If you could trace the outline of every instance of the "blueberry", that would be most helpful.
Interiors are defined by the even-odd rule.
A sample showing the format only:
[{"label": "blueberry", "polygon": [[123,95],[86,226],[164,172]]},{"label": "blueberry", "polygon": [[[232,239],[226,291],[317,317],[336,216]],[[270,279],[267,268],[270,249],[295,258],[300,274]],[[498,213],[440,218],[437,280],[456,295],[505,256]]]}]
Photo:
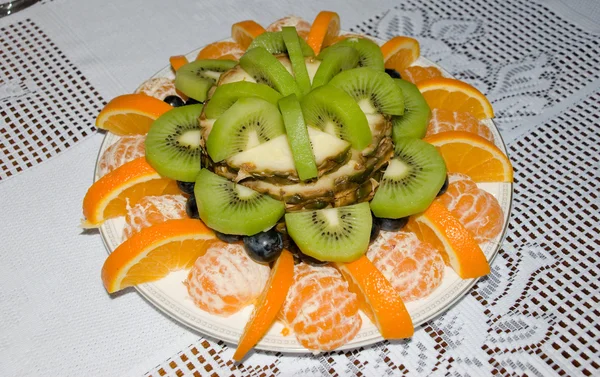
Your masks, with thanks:
[{"label": "blueberry", "polygon": [[215,234],[217,238],[224,242],[229,243],[235,243],[241,240],[242,240],[242,236],[238,235],[227,234],[216,231],[215,230]]},{"label": "blueberry", "polygon": [[185,104],[183,100],[179,97],[175,95],[169,95],[162,100],[173,107],[179,107],[184,105]]},{"label": "blueberry", "polygon": [[443,185],[440,189],[437,195],[438,196],[440,196],[444,194],[447,190],[449,185],[449,180],[447,175],[445,181]]},{"label": "blueberry", "polygon": [[283,235],[274,229],[271,229],[265,232],[261,232],[252,236],[244,236],[243,239],[245,249],[251,259],[260,263],[268,263],[277,259],[283,249]]},{"label": "blueberry", "polygon": [[189,182],[177,181],[178,188],[184,193],[191,195],[194,195],[194,191],[195,183],[193,182]]},{"label": "blueberry", "polygon": [[370,236],[370,241],[371,243],[375,241],[379,234],[381,229],[381,226],[379,221],[378,218],[377,218],[373,216],[372,225]]},{"label": "blueberry", "polygon": [[188,199],[186,203],[186,212],[189,217],[195,219],[199,219],[199,214],[196,201],[195,196],[191,195]]},{"label": "blueberry", "polygon": [[385,71],[391,78],[395,78],[399,79],[401,78],[400,73],[393,69],[385,69]]},{"label": "blueberry", "polygon": [[189,98],[185,103],[186,107],[187,105],[202,104],[203,102],[198,101],[192,98]]},{"label": "blueberry", "polygon": [[408,221],[408,217],[404,217],[404,218],[395,219],[383,218],[378,218],[377,222],[379,223],[380,227],[381,230],[388,231],[398,231],[400,230],[406,225]]}]

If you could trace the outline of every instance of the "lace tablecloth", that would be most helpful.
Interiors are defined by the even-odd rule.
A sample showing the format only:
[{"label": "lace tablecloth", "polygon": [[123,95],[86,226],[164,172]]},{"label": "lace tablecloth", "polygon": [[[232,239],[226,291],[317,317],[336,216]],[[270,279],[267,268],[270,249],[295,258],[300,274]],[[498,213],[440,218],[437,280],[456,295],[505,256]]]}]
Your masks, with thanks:
[{"label": "lace tablecloth", "polygon": [[[0,376],[72,375],[113,376],[215,375],[264,376],[332,375],[337,376],[431,375],[436,376],[520,375],[541,376],[591,376],[600,374],[600,287],[600,199],[600,4],[592,0],[564,1],[404,0],[380,3],[329,1],[304,4],[263,1],[255,9],[240,1],[173,2],[145,1],[45,0],[22,12],[0,19],[0,243]],[[338,11],[344,27],[386,39],[396,35],[414,36],[421,42],[421,53],[452,73],[482,90],[491,99],[515,169],[514,205],[508,235],[489,276],[481,280],[459,303],[415,332],[414,338],[403,342],[385,342],[358,350],[303,357],[267,352],[254,352],[242,365],[231,362],[233,350],[221,341],[203,338],[163,316],[134,292],[110,298],[102,287],[98,273],[106,254],[98,233],[84,234],[76,227],[81,216],[81,200],[90,182],[101,137],[92,127],[96,115],[108,99],[131,90],[167,63],[167,58],[229,35],[230,24],[243,19],[255,19],[264,25],[290,12],[311,20],[321,8]]]}]

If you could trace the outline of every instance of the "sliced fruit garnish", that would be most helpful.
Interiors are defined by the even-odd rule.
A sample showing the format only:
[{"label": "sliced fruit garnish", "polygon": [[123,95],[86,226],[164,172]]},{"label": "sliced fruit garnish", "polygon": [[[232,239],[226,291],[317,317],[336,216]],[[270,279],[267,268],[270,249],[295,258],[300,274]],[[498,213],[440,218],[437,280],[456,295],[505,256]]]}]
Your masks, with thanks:
[{"label": "sliced fruit garnish", "polygon": [[399,72],[408,67],[418,59],[420,55],[420,49],[419,42],[415,39],[403,36],[396,36],[385,43],[381,48],[384,60],[385,68],[394,69]]},{"label": "sliced fruit garnish", "polygon": [[172,271],[190,268],[198,257],[206,252],[207,248],[216,240],[214,233],[199,220],[189,219],[177,219],[167,221],[141,230],[116,248],[107,258],[102,268],[102,279],[107,292],[112,293],[128,287],[161,279]]},{"label": "sliced fruit garnish", "polygon": [[442,77],[442,73],[438,68],[434,67],[410,66],[400,71],[401,78],[414,84],[431,78],[438,77]]},{"label": "sliced fruit garnish", "polygon": [[286,16],[271,23],[266,29],[266,31],[273,32],[281,31],[283,27],[290,26],[295,27],[298,34],[301,38],[306,39],[311,27],[310,23],[303,19],[299,17],[293,16]]},{"label": "sliced fruit garnish", "polygon": [[[282,32],[265,32],[255,39],[252,42],[248,48],[250,50],[257,47],[261,47],[268,51],[269,53],[274,55],[283,54],[289,54],[288,49],[284,41]],[[309,46],[304,39],[299,39],[300,49],[304,57],[305,56],[313,56],[314,54],[312,50]]]},{"label": "sliced fruit garnish", "polygon": [[334,46],[345,46],[355,48],[359,53],[359,67],[368,67],[383,72],[385,68],[384,67],[383,55],[379,46],[374,42],[366,38],[347,38],[335,44]]},{"label": "sliced fruit garnish", "polygon": [[350,262],[356,260],[366,253],[369,243],[372,221],[372,217],[368,203],[364,202],[348,206],[301,212],[288,212],[285,216],[286,224],[288,233],[303,253],[321,261]]},{"label": "sliced fruit garnish", "polygon": [[375,266],[371,262],[365,255],[350,263],[338,263],[337,266],[348,282],[350,291],[355,293],[358,297],[361,304],[361,308],[376,326],[384,339],[399,339],[411,337],[414,332],[414,327],[410,316],[400,296],[391,284]]},{"label": "sliced fruit garnish", "polygon": [[423,138],[427,131],[428,123],[431,111],[426,101],[416,86],[407,81],[399,79],[394,79],[395,83],[402,91],[404,98],[404,114],[399,116],[392,117],[393,126],[392,133],[393,139],[397,140],[402,137],[406,137]]},{"label": "sliced fruit garnish", "polygon": [[240,45],[243,49],[247,49],[251,43],[256,37],[265,32],[264,28],[253,20],[247,20],[236,23],[232,25],[232,39]]},{"label": "sliced fruit garnish", "polygon": [[144,196],[154,195],[179,194],[177,186],[173,180],[161,177],[146,161],[145,157],[140,157],[123,165],[102,177],[89,188],[83,200],[83,214],[85,219],[82,223],[83,228],[92,228],[99,227],[106,219],[126,214],[126,205],[136,205]]},{"label": "sliced fruit garnish", "polygon": [[479,119],[493,118],[494,114],[492,106],[486,97],[478,90],[474,87],[464,82],[450,78],[436,77],[419,82],[417,85],[431,109],[436,108],[455,111],[462,111],[469,112]]},{"label": "sliced fruit garnish", "polygon": [[204,112],[207,118],[214,119],[220,116],[235,103],[238,99],[246,97],[254,97],[262,99],[276,105],[280,98],[282,97],[280,93],[267,85],[243,81],[239,81],[218,86],[205,107]]},{"label": "sliced fruit garnish", "polygon": [[146,138],[146,158],[149,164],[163,176],[172,179],[187,182],[194,182],[201,167],[200,162],[201,149],[200,145],[201,139],[201,133],[198,122],[198,118],[202,112],[203,105],[197,104],[175,108],[164,114],[153,123]]},{"label": "sliced fruit garnish", "polygon": [[130,161],[145,155],[145,136],[141,135],[135,135],[122,137],[108,148],[104,152],[98,162],[97,176],[101,177]]},{"label": "sliced fruit garnish", "polygon": [[189,63],[188,59],[183,55],[175,55],[177,56],[172,56],[169,58],[170,64],[173,70],[176,71],[183,66]]},{"label": "sliced fruit garnish", "polygon": [[146,134],[148,131],[153,121],[173,107],[162,101],[156,98],[141,93],[139,94],[127,94],[116,97],[109,102],[101,111],[96,119],[95,127],[109,131],[117,135],[123,135]]},{"label": "sliced fruit garnish", "polygon": [[210,228],[222,233],[240,235],[252,235],[268,229],[275,225],[285,212],[285,205],[281,202],[263,194],[219,176],[206,169],[202,169],[198,176],[194,190],[200,217]]},{"label": "sliced fruit garnish", "polygon": [[426,136],[431,136],[442,132],[451,131],[464,131],[474,133],[492,142],[494,141],[494,137],[489,127],[470,113],[468,112],[462,112],[439,109],[433,109],[427,128]]},{"label": "sliced fruit garnish", "polygon": [[239,361],[244,358],[248,351],[252,349],[268,331],[272,325],[285,301],[288,291],[293,282],[294,272],[294,259],[291,253],[287,250],[283,250],[273,267],[268,281],[261,295],[258,299],[243,332],[233,357],[234,360]]},{"label": "sliced fruit garnish", "polygon": [[234,60],[238,60],[246,51],[238,43],[229,41],[219,41],[206,45],[198,54],[195,60],[208,59],[221,59],[233,57]]},{"label": "sliced fruit garnish", "polygon": [[176,73],[175,84],[176,88],[187,96],[203,103],[207,98],[208,91],[219,79],[221,74],[237,65],[237,61],[214,59],[204,59],[195,61],[182,66]]},{"label": "sliced fruit garnish", "polygon": [[513,182],[513,170],[512,165],[508,157],[496,145],[482,137],[471,132],[459,131],[448,131],[426,137],[424,140],[437,147],[445,162],[449,172],[463,173],[467,175],[476,182]]},{"label": "sliced fruit garnish", "polygon": [[256,82],[266,84],[279,92],[284,96],[294,93],[299,97],[303,95],[300,89],[294,78],[278,60],[278,59],[262,47],[255,47],[247,52],[240,60],[240,66],[249,74],[253,77]]},{"label": "sliced fruit garnish", "polygon": [[424,242],[428,242],[439,250],[444,260],[462,279],[475,278],[490,274],[490,267],[485,255],[472,235],[449,210],[439,203],[434,201],[425,212],[414,218],[409,221],[408,228],[416,234],[418,238]]},{"label": "sliced fruit garnish", "polygon": [[319,54],[318,59],[321,59],[321,64],[319,65],[312,82],[312,89],[326,84],[336,75],[342,71],[356,67],[359,61],[359,54],[357,50],[346,46],[332,46],[324,50]]},{"label": "sliced fruit garnish", "polygon": [[370,204],[373,212],[376,217],[398,219],[424,211],[434,199],[442,186],[446,178],[446,170],[444,161],[435,147],[421,140],[412,138],[401,138],[396,142],[394,158],[389,162],[379,186]]},{"label": "sliced fruit garnish", "polygon": [[295,79],[302,93],[305,94],[309,92],[311,88],[311,83],[305,62],[305,59],[301,48],[300,39],[294,27],[283,27],[282,34],[284,43],[286,47],[291,63]]},{"label": "sliced fruit garnish", "polygon": [[127,207],[127,213],[125,217],[124,235],[124,239],[130,238],[132,234],[139,232],[142,229],[173,219],[183,219],[188,218],[185,207],[187,199],[182,195],[161,195],[159,196],[147,196],[143,198],[135,205]]},{"label": "sliced fruit garnish", "polygon": [[328,46],[338,35],[340,31],[340,19],[337,13],[329,11],[321,11],[314,20],[307,38],[307,42],[316,54],[318,54],[323,46]]}]

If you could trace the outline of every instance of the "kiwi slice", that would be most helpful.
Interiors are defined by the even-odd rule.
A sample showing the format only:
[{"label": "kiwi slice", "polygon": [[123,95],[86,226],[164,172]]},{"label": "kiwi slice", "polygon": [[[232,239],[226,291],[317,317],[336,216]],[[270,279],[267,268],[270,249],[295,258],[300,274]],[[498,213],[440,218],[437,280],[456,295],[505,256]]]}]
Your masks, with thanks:
[{"label": "kiwi slice", "polygon": [[259,83],[263,83],[273,88],[285,96],[293,93],[300,97],[302,94],[294,78],[278,60],[265,49],[261,47],[256,47],[246,52],[240,59],[240,66]]},{"label": "kiwi slice", "polygon": [[238,99],[246,97],[256,97],[267,101],[275,105],[282,96],[277,91],[266,85],[243,81],[219,85],[206,105],[204,111],[207,118],[212,119],[217,118],[233,105]]},{"label": "kiwi slice", "polygon": [[299,102],[296,96],[292,95],[283,98],[279,101],[279,105],[283,118],[290,147],[294,161],[298,176],[303,181],[317,177],[318,173],[314,154],[312,149],[307,127],[304,121],[302,110]]},{"label": "kiwi slice", "polygon": [[[284,41],[283,33],[281,30],[277,32],[265,32],[253,39],[247,50],[252,49],[256,47],[262,47],[272,54],[277,54],[288,53],[288,49]],[[304,39],[299,38],[299,40],[301,51],[304,56],[314,56],[314,52]]]},{"label": "kiwi slice", "polygon": [[352,97],[342,90],[330,85],[324,85],[313,90],[302,99],[301,105],[306,125],[315,127],[351,143],[352,147],[358,150],[362,150],[372,142],[372,134],[366,116]]},{"label": "kiwi slice", "polygon": [[224,234],[243,235],[252,235],[269,229],[274,226],[283,215],[285,211],[284,203],[239,184],[232,182],[225,178],[215,174],[206,169],[202,169],[197,177],[194,192],[200,218],[209,227]]},{"label": "kiwi slice", "polygon": [[392,133],[394,140],[405,137],[423,138],[426,133],[431,112],[430,108],[417,86],[407,81],[400,79],[394,79],[397,86],[402,90],[404,97],[404,105],[405,107],[404,114],[400,116],[393,116],[392,119],[393,126]]},{"label": "kiwi slice", "polygon": [[342,71],[356,67],[358,65],[359,57],[358,51],[350,47],[344,46],[332,46],[322,51],[317,58],[322,61],[314,77],[312,87],[315,88],[319,86],[327,84],[333,77]]},{"label": "kiwi slice", "polygon": [[445,182],[446,176],[446,168],[444,160],[434,146],[422,140],[414,138],[400,138],[396,141],[394,158],[391,159],[380,182],[379,186],[370,204],[373,213],[376,217],[397,219],[422,212],[430,205]]},{"label": "kiwi slice", "polygon": [[348,38],[335,44],[334,46],[346,46],[354,48],[359,52],[359,67],[369,67],[382,72],[385,71],[383,55],[379,46],[374,42],[365,38]]},{"label": "kiwi slice", "polygon": [[165,113],[153,122],[145,140],[145,152],[148,163],[161,175],[176,180],[187,182],[194,182],[201,168],[200,157],[201,149],[200,145],[201,133],[198,122],[198,118],[202,112],[203,104],[192,105],[174,108]]},{"label": "kiwi slice", "polygon": [[388,74],[382,71],[377,71],[367,67],[363,67],[343,71],[332,78],[329,84],[343,90],[354,98],[364,112],[368,114],[377,113],[392,115],[402,115],[404,112],[404,103],[403,94],[400,88]]},{"label": "kiwi slice", "polygon": [[209,155],[214,162],[218,162],[238,153],[261,144],[285,133],[285,129],[281,114],[276,106],[269,102],[259,98],[245,97],[238,100],[216,120],[206,141],[206,147]]},{"label": "kiwi slice", "polygon": [[223,73],[235,66],[237,62],[230,60],[206,59],[200,59],[187,64],[178,69],[176,73],[175,84],[176,89],[180,91],[189,97],[201,102],[205,101],[209,90],[218,80]]},{"label": "kiwi slice", "polygon": [[368,202],[348,206],[309,211],[286,213],[285,217],[287,232],[303,253],[321,261],[342,262],[351,262],[363,256],[368,248],[372,224],[372,217]]},{"label": "kiwi slice", "polygon": [[295,27],[283,27],[282,32],[283,40],[287,49],[289,57],[292,67],[295,79],[303,95],[306,94],[311,90],[311,83],[306,65],[304,56],[301,49],[300,39],[296,31]]}]

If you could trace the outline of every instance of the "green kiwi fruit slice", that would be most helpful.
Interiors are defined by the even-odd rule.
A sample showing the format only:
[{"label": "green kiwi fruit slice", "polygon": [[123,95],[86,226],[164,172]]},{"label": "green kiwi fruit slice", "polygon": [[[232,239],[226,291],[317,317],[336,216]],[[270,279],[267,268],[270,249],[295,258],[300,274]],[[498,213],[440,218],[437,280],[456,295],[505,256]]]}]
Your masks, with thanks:
[{"label": "green kiwi fruit slice", "polygon": [[[287,54],[288,50],[284,40],[282,30],[277,32],[265,32],[256,37],[251,43],[248,48],[248,51],[256,47],[262,47],[272,54],[280,54],[284,53]],[[300,38],[299,40],[301,51],[304,56],[314,56],[314,52],[304,39]]]},{"label": "green kiwi fruit slice", "polygon": [[363,256],[368,248],[372,224],[372,217],[368,202],[348,206],[308,211],[286,213],[285,217],[287,232],[303,253],[321,261],[342,262],[351,262]]},{"label": "green kiwi fruit slice", "polygon": [[379,46],[374,42],[365,38],[348,38],[337,43],[333,46],[346,46],[354,48],[359,52],[359,67],[369,67],[379,71],[385,71],[384,64],[383,55]]},{"label": "green kiwi fruit slice", "polygon": [[404,114],[400,116],[393,116],[392,121],[393,125],[392,134],[394,140],[405,137],[423,138],[426,133],[431,111],[426,101],[416,85],[401,79],[394,79],[395,82],[402,91],[404,96],[404,105],[405,107]]},{"label": "green kiwi fruit slice", "polygon": [[343,90],[351,96],[359,105],[364,112],[368,114],[378,113],[392,115],[402,115],[404,112],[404,103],[403,94],[400,88],[388,74],[382,71],[377,71],[367,67],[363,67],[343,71],[332,78],[329,84]]},{"label": "green kiwi fruit slice", "polygon": [[254,97],[263,99],[275,105],[282,96],[279,92],[266,85],[243,81],[239,81],[218,86],[205,106],[204,112],[208,119],[213,119],[217,118],[233,105],[238,99],[246,97]]},{"label": "green kiwi fruit slice", "polygon": [[314,88],[327,84],[333,77],[342,71],[356,67],[358,64],[359,58],[359,54],[357,50],[346,46],[333,46],[324,50],[319,54],[318,59],[322,60],[314,76],[312,86]]},{"label": "green kiwi fruit slice", "polygon": [[446,168],[444,160],[434,146],[422,140],[414,138],[400,138],[396,141],[394,158],[390,160],[376,192],[370,204],[373,214],[378,217],[396,219],[412,215],[426,210],[436,196],[446,179]]},{"label": "green kiwi fruit slice", "polygon": [[294,78],[278,60],[265,49],[261,47],[256,47],[247,51],[240,59],[239,65],[259,83],[263,83],[271,87],[279,92],[284,96],[295,93],[299,98],[302,94],[299,87]]},{"label": "green kiwi fruit slice", "polygon": [[274,104],[259,98],[245,97],[238,100],[216,120],[206,141],[206,148],[209,155],[214,162],[219,162],[233,155],[261,144],[285,133],[285,129],[280,111]]},{"label": "green kiwi fruit slice", "polygon": [[236,235],[252,235],[269,229],[275,225],[280,218],[284,215],[285,209],[284,203],[239,184],[232,182],[225,178],[215,174],[206,169],[202,169],[197,177],[194,190],[197,205],[200,218],[207,226],[221,233]]},{"label": "green kiwi fruit slice", "polygon": [[292,95],[282,98],[279,102],[279,108],[282,114],[288,140],[298,175],[299,178],[303,181],[317,177],[318,173],[314,154],[312,149],[307,127],[304,121],[302,110],[299,102],[296,96]]},{"label": "green kiwi fruit slice", "polygon": [[234,67],[238,63],[230,60],[206,59],[201,59],[189,63],[179,68],[176,73],[175,84],[176,89],[183,93],[187,96],[201,102],[205,101],[209,90],[218,80],[221,74]]},{"label": "green kiwi fruit slice", "polygon": [[362,150],[372,142],[372,134],[366,116],[352,97],[342,90],[330,85],[324,85],[313,90],[301,100],[301,105],[306,125],[312,126],[338,137],[351,143],[352,147],[358,150]]},{"label": "green kiwi fruit slice", "polygon": [[295,27],[282,27],[282,33],[283,39],[290,59],[295,79],[303,95],[306,94],[311,90],[311,83],[306,65],[304,56],[301,49],[300,39],[296,31]]},{"label": "green kiwi fruit slice", "polygon": [[176,180],[187,182],[194,182],[201,167],[200,159],[201,149],[200,145],[201,133],[198,122],[198,118],[202,111],[202,104],[192,105],[174,108],[165,113],[153,122],[145,140],[145,152],[148,163],[161,175]]}]

